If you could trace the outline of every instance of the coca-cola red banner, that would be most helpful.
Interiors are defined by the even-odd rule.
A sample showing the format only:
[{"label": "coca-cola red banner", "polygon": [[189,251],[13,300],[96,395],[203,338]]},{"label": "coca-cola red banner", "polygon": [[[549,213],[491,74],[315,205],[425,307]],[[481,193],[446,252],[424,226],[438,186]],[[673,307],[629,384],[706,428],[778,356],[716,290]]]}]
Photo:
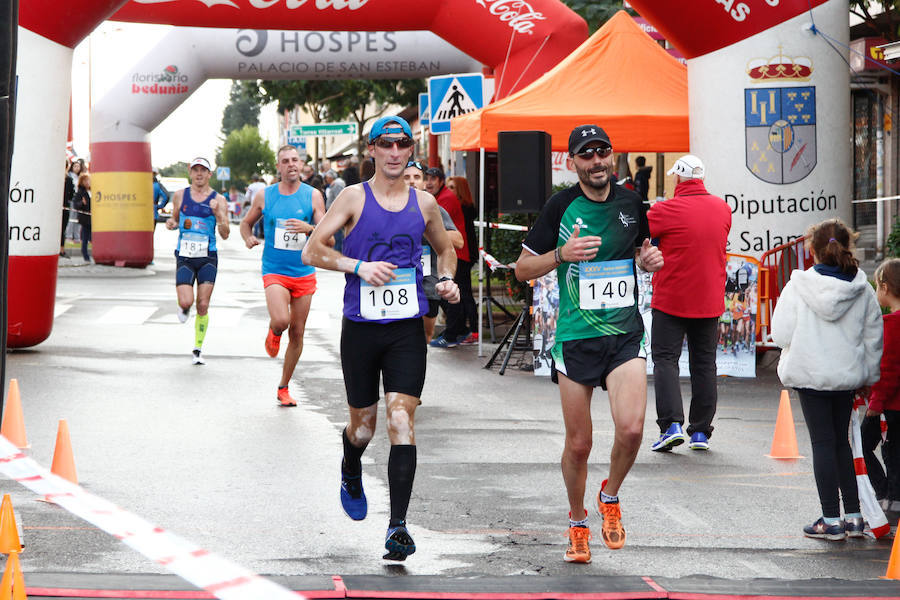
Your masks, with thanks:
[{"label": "coca-cola red banner", "polygon": [[206,27],[238,27],[252,29],[292,29],[331,31],[377,31],[430,30],[481,62],[495,68],[498,98],[524,86],[554,66],[587,38],[587,24],[559,0],[449,0],[424,2],[420,0],[203,0],[133,0],[112,16],[114,20]]},{"label": "coca-cola red banner", "polygon": [[720,49],[757,34],[826,2],[828,0],[727,0],[682,2],[651,0],[628,0],[631,6],[689,59]]}]

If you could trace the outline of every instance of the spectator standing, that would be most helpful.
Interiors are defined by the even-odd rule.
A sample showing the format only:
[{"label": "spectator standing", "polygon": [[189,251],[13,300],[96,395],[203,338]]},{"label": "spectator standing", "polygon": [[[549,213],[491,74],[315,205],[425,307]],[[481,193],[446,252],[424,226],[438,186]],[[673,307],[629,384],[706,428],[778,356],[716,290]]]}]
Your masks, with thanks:
[{"label": "spectator standing", "polygon": [[[443,170],[438,167],[433,167],[426,170],[425,179],[426,190],[435,197],[439,206],[445,209],[450,215],[457,230],[464,235],[464,247],[455,250],[457,258],[457,270],[454,276],[454,280],[459,288],[462,296],[463,281],[468,280],[469,295],[471,295],[471,286],[470,277],[471,265],[467,260],[469,255],[468,242],[465,238],[465,222],[460,201],[457,197],[445,184],[446,179]],[[461,303],[450,303],[443,300],[441,304],[447,319],[447,323],[443,333],[428,344],[433,347],[448,348],[457,346],[460,337],[468,333],[465,323],[465,316]],[[468,268],[464,276],[459,273],[460,263],[468,263]]]},{"label": "spectator standing", "polygon": [[85,262],[90,262],[91,259],[89,254],[88,245],[91,241],[91,181],[90,174],[83,173],[79,176],[78,187],[73,200],[73,207],[77,212],[77,216],[78,222],[81,228],[80,236],[81,240],[81,253]]},{"label": "spectator standing", "polygon": [[71,166],[68,160],[66,162],[66,173],[64,179],[64,184],[62,210],[62,220],[60,248],[59,257],[68,257],[65,249],[66,230],[70,219],[70,211],[72,207],[72,203],[75,193],[75,184],[70,176]]},{"label": "spectator standing", "polygon": [[[267,185],[261,179],[260,175],[256,173],[251,175],[251,182],[248,186],[246,192],[246,198],[249,203],[256,197],[257,193],[264,189]],[[259,239],[264,239],[263,222],[260,218],[256,223],[253,228],[252,234]]]},{"label": "spectator standing", "polygon": [[324,173],[324,179],[326,186],[326,193],[325,197],[326,207],[326,211],[328,210],[339,193],[343,190],[346,185],[345,181],[331,168]]},{"label": "spectator standing", "polygon": [[646,158],[643,156],[638,156],[635,160],[637,168],[634,178],[635,191],[641,196],[643,202],[648,203],[649,201],[648,195],[649,193],[650,178],[652,171],[652,166],[646,166]]},{"label": "spectator standing", "polygon": [[154,229],[156,223],[160,217],[160,211],[166,206],[169,201],[169,196],[168,192],[158,179],[158,169],[153,169],[153,199],[154,209],[153,213],[154,221]]},{"label": "spectator standing", "polygon": [[342,174],[342,178],[347,186],[356,184],[360,182],[359,165],[359,161],[357,156],[351,157],[349,165],[344,170]]},{"label": "spectator standing", "polygon": [[[870,480],[884,511],[900,512],[900,258],[892,258],[883,262],[875,272],[876,297],[880,305],[890,311],[883,316],[883,349],[879,381],[873,385],[862,429],[862,439],[865,461]],[[883,469],[872,452],[882,439],[881,416],[883,414],[887,427],[886,436],[881,450],[885,468]]]},{"label": "spectator standing", "polygon": [[[325,174],[325,182],[327,186],[325,190],[325,203],[326,211],[330,208],[337,196],[346,186],[345,181],[333,170],[329,169]],[[344,236],[343,227],[334,234],[334,249],[342,252]]]},{"label": "spectator standing", "polygon": [[465,228],[465,239],[467,243],[464,247],[469,251],[466,260],[458,260],[456,277],[461,296],[460,302],[464,320],[463,324],[467,331],[458,337],[459,343],[463,345],[478,344],[478,316],[471,283],[471,271],[478,258],[477,239],[474,225],[475,215],[475,204],[466,178],[459,176],[447,177],[446,186],[456,194],[461,206]]},{"label": "spectator standing", "polygon": [[[860,509],[854,464],[848,437],[848,429],[855,394],[868,395],[869,387],[879,379],[879,367],[882,351],[882,319],[875,293],[852,253],[855,236],[839,219],[830,219],[811,226],[806,232],[805,243],[814,259],[814,266],[806,271],[795,270],[781,293],[771,319],[771,338],[782,350],[777,370],[783,384],[794,388],[798,392],[812,447],[814,474],[823,516],[802,529],[807,537],[835,540],[863,536],[864,524]],[[841,498],[845,509],[843,520],[840,511]]]},{"label": "spectator standing", "polygon": [[690,438],[689,448],[707,451],[717,404],[717,378],[716,355],[719,318],[724,309],[726,246],[731,224],[731,211],[723,199],[708,193],[704,185],[705,168],[700,159],[690,154],[678,159],[668,174],[674,176],[675,190],[673,199],[653,204],[647,215],[651,235],[666,258],[666,265],[653,275],[651,349],[653,361],[657,418],[661,436],[650,448],[654,451],[668,451],[688,440],[683,430],[684,414],[679,377],[679,361],[685,336],[687,335],[692,393],[687,434]]},{"label": "spectator standing", "polygon": [[[77,189],[79,176],[87,171],[84,160],[79,158],[72,161],[68,174],[72,182],[73,196]],[[77,213],[71,212],[68,224],[68,238],[75,240],[80,238],[80,227],[77,221]],[[74,207],[70,210],[74,211]]]}]

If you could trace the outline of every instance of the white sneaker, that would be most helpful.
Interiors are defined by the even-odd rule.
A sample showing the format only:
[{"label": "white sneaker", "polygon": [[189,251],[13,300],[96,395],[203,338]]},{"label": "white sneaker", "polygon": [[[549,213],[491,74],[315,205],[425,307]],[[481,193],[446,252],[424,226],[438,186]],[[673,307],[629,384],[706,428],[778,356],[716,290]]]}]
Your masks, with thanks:
[{"label": "white sneaker", "polygon": [[193,360],[192,365],[206,365],[205,361],[201,354],[201,349],[194,349],[192,352]]},{"label": "white sneaker", "polygon": [[177,312],[177,317],[180,323],[185,323],[188,319],[191,308],[183,309],[179,308]]}]

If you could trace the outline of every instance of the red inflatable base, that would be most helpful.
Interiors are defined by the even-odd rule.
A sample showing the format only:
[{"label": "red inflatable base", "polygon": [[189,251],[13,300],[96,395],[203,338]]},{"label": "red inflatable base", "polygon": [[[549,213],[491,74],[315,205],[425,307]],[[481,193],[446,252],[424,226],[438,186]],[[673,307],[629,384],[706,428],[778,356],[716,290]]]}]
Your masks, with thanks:
[{"label": "red inflatable base", "polygon": [[153,232],[149,231],[143,232],[128,231],[124,232],[94,232],[92,234],[92,244],[93,258],[96,263],[125,267],[132,267],[143,268],[153,261]]},{"label": "red inflatable base", "polygon": [[8,336],[7,347],[12,348],[20,348],[34,346],[47,339],[52,329],[57,278],[58,255],[50,256],[9,256],[8,292]]}]

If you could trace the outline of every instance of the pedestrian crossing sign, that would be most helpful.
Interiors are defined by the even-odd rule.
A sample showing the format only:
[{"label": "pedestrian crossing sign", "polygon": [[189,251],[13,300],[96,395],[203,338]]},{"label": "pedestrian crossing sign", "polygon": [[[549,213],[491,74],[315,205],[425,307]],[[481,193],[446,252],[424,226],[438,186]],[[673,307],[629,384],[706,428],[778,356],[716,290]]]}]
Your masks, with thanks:
[{"label": "pedestrian crossing sign", "polygon": [[427,92],[418,94],[419,116],[419,122],[422,127],[425,127],[430,125],[429,97]]},{"label": "pedestrian crossing sign", "polygon": [[449,133],[451,119],[484,107],[484,78],[482,74],[456,74],[429,78],[428,83],[428,98],[430,110],[430,125],[432,133]]},{"label": "pedestrian crossing sign", "polygon": [[222,166],[216,167],[216,179],[220,181],[226,181],[230,180],[230,167]]}]

